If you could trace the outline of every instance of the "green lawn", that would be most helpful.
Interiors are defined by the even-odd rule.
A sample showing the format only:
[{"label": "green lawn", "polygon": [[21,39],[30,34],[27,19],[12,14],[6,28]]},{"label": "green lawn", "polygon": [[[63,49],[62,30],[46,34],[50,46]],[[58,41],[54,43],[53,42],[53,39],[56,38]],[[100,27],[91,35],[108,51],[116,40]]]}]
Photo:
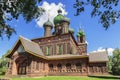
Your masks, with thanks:
[{"label": "green lawn", "polygon": [[[31,78],[25,77],[27,78],[23,77],[13,78],[9,78],[7,79],[14,80],[118,80],[118,77],[112,76],[92,76],[88,77],[84,76],[49,76],[45,77],[39,77]],[[7,77],[1,76],[0,77],[1,78],[5,78]]]}]

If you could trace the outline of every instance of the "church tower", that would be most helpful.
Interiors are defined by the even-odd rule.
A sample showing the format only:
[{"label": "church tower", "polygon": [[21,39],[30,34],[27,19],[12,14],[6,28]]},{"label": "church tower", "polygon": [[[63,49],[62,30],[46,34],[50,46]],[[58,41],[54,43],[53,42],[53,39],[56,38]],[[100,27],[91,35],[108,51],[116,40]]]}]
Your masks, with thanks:
[{"label": "church tower", "polygon": [[51,36],[51,31],[53,27],[52,21],[51,23],[48,18],[48,21],[43,24],[44,30],[44,37],[48,37]]},{"label": "church tower", "polygon": [[78,52],[79,50],[80,55],[86,55],[87,51],[87,43],[85,41],[85,34],[83,30],[81,29],[80,29],[77,34],[77,43],[79,48]]},{"label": "church tower", "polygon": [[80,29],[77,34],[78,43],[85,43],[85,34],[83,30],[81,29]]},{"label": "church tower", "polygon": [[54,19],[55,30],[54,34],[56,35],[65,34],[63,33],[68,33],[69,31],[69,26],[70,20],[64,16],[63,17],[62,12],[59,8],[58,13],[58,14]]},{"label": "church tower", "polygon": [[65,17],[63,17],[61,21],[62,30],[62,34],[67,33],[68,33],[69,29],[70,19]]}]

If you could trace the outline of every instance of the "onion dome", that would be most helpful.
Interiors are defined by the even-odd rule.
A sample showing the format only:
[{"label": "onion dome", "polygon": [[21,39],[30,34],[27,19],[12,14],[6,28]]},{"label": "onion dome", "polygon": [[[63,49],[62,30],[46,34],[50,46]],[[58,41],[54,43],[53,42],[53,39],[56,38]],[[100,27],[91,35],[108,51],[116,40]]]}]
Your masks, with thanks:
[{"label": "onion dome", "polygon": [[53,27],[52,21],[51,23],[48,18],[48,21],[43,24],[44,27],[48,26]]},{"label": "onion dome", "polygon": [[77,35],[78,37],[83,36],[85,36],[85,34],[83,30],[81,29],[80,29]]},{"label": "onion dome", "polygon": [[70,28],[69,27],[69,32],[74,33],[74,29]]},{"label": "onion dome", "polygon": [[62,12],[59,8],[58,13],[58,14],[54,19],[54,24],[56,25],[60,23],[60,21],[65,17],[61,14]]},{"label": "onion dome", "polygon": [[63,21],[70,23],[70,19],[68,18],[67,18],[61,14],[62,12],[59,8],[58,13],[58,14],[54,19],[54,24],[56,25]]},{"label": "onion dome", "polygon": [[65,17],[63,15],[59,14],[54,18],[54,24],[56,25]]}]

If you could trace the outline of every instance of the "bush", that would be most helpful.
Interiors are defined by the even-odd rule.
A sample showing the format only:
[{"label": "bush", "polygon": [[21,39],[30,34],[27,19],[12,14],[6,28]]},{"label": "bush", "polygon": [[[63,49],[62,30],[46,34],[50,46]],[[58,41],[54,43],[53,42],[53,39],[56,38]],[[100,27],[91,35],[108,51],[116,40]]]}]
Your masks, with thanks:
[{"label": "bush", "polygon": [[0,75],[5,75],[5,73],[7,69],[6,67],[2,67],[4,68],[0,68]]}]

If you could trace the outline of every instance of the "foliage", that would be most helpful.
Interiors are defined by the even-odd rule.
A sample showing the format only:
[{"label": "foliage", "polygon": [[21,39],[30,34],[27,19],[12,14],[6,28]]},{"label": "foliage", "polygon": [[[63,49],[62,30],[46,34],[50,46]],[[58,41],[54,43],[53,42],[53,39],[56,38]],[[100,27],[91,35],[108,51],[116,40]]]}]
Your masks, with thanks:
[{"label": "foliage", "polygon": [[13,32],[14,34],[15,32],[15,31],[13,27],[12,27],[8,24],[7,24],[8,22],[14,20],[12,19],[16,19],[17,20],[20,15],[24,17],[23,18],[27,21],[25,22],[29,22],[34,19],[37,18],[42,15],[44,11],[43,9],[38,7],[38,4],[42,1],[40,0],[0,0],[0,37],[3,37],[3,35],[6,35],[9,39]]},{"label": "foliage", "polygon": [[112,65],[112,69],[111,69],[113,74],[118,75],[120,75],[120,49],[115,49],[113,52]]},{"label": "foliage", "polygon": [[[1,59],[0,57],[0,74],[5,74],[6,70],[7,70],[8,66],[9,59],[4,56],[6,55],[3,55]],[[6,53],[6,54],[10,52],[10,51],[9,49]]]},{"label": "foliage", "polygon": [[111,73],[112,73],[111,68],[112,70],[112,56],[108,56],[109,60],[107,63],[108,72]]},{"label": "foliage", "polygon": [[113,52],[113,56],[109,56],[109,62],[107,64],[109,74],[110,73],[114,75],[120,75],[120,49],[115,49]]},{"label": "foliage", "polygon": [[95,17],[98,16],[99,17],[99,21],[103,26],[105,29],[109,29],[107,28],[112,24],[113,24],[118,20],[116,19],[120,18],[120,10],[117,10],[118,5],[119,1],[120,0],[76,0],[76,4],[75,2],[74,7],[76,10],[76,15],[75,13],[76,16],[80,15],[81,12],[84,12],[85,8],[85,6],[88,6],[92,8],[91,15],[91,17]]}]

